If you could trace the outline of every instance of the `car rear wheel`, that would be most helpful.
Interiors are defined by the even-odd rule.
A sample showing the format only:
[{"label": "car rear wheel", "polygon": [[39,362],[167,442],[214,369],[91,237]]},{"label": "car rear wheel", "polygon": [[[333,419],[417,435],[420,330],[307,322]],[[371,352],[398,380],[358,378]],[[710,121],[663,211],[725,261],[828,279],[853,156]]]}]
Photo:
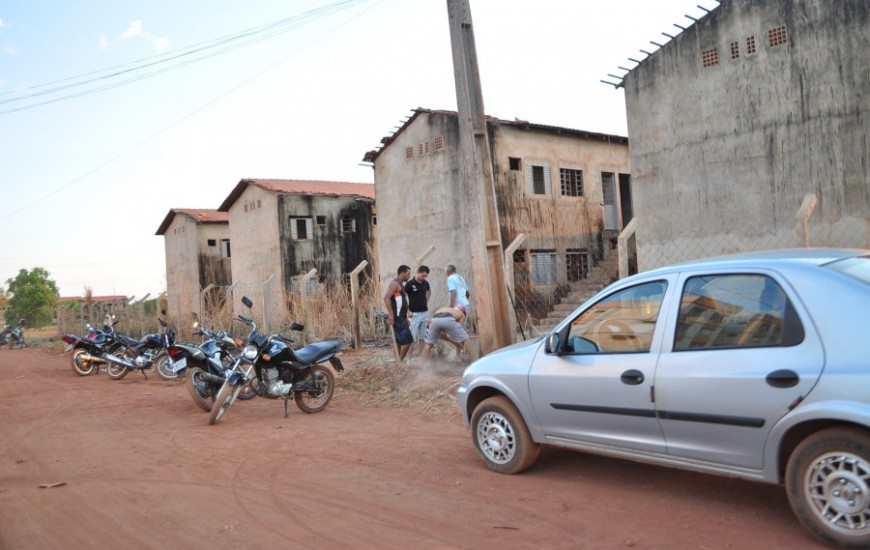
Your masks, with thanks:
[{"label": "car rear wheel", "polygon": [[534,442],[527,427],[520,414],[508,398],[502,396],[496,396],[485,400],[473,411],[471,423],[474,447],[488,468],[501,473],[512,474],[519,473],[530,467],[540,454],[540,445]]},{"label": "car rear wheel", "polygon": [[844,427],[823,430],[807,438],[795,449],[788,462],[786,473],[787,494],[794,512],[798,518],[813,534],[830,543],[847,548],[870,548],[870,434],[864,430]]}]

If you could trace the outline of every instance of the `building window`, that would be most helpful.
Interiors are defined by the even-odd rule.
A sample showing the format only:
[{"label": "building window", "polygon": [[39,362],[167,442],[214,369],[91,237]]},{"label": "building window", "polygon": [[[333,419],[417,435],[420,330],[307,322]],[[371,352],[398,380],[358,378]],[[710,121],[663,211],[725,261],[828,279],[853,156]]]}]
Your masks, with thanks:
[{"label": "building window", "polygon": [[439,136],[434,139],[434,148],[435,150],[439,150],[443,148],[444,146],[444,142],[443,137]]},{"label": "building window", "polygon": [[414,148],[412,147],[406,147],[405,151],[406,159],[408,159],[413,158],[414,154]]},{"label": "building window", "polygon": [[555,250],[533,250],[531,253],[531,283],[538,285],[542,285],[555,284],[557,279],[556,276],[557,256]]},{"label": "building window", "polygon": [[231,258],[230,240],[228,239],[221,239],[221,258]]},{"label": "building window", "polygon": [[713,66],[718,64],[718,49],[714,48],[702,52],[702,67],[708,67]]},{"label": "building window", "polygon": [[567,281],[572,282],[579,281],[587,277],[589,270],[589,252],[581,249],[570,249],[566,251],[566,259]]},{"label": "building window", "polygon": [[509,169],[512,171],[519,171],[522,169],[521,162],[521,158],[509,157]]},{"label": "building window", "polygon": [[527,165],[526,173],[527,193],[535,195],[548,195],[552,194],[552,190],[550,172],[549,166],[539,165]]},{"label": "building window", "polygon": [[731,54],[731,59],[735,59],[739,58],[739,42],[732,42],[730,46]]},{"label": "building window", "polygon": [[377,226],[377,215],[375,214],[374,213],[371,217],[371,222],[372,226]]},{"label": "building window", "polygon": [[216,243],[216,239],[207,239],[207,246],[212,247],[216,246],[217,242]]},{"label": "building window", "polygon": [[312,237],[313,219],[309,217],[290,217],[290,223],[291,237],[293,240],[300,241],[307,240]]},{"label": "building window", "polygon": [[747,55],[751,55],[755,54],[757,50],[755,36],[751,36],[746,38],[746,51]]},{"label": "building window", "polygon": [[768,30],[768,36],[769,46],[773,47],[785,44],[787,43],[787,34],[785,26],[781,26],[776,28]]},{"label": "building window", "polygon": [[354,233],[356,230],[356,223],[355,225],[356,220],[353,218],[348,216],[344,216],[341,221],[341,228],[342,234],[349,233]]},{"label": "building window", "polygon": [[319,228],[325,228],[326,224],[326,216],[316,216],[316,223]]},{"label": "building window", "polygon": [[582,170],[574,169],[568,169],[562,168],[560,171],[561,191],[563,196],[568,196],[579,197],[583,196],[583,174]]}]

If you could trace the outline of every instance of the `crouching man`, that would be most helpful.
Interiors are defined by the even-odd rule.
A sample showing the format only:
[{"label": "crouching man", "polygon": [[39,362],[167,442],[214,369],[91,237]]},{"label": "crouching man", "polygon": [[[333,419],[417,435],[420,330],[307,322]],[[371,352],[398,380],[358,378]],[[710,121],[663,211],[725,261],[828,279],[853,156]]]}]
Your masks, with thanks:
[{"label": "crouching man", "polygon": [[430,355],[432,347],[437,343],[438,339],[443,333],[446,337],[455,347],[457,351],[457,358],[461,355],[464,345],[468,338],[468,335],[463,327],[467,310],[464,305],[457,305],[453,307],[444,307],[440,308],[433,313],[426,336],[424,348],[422,352],[421,357],[424,361],[428,359]]}]

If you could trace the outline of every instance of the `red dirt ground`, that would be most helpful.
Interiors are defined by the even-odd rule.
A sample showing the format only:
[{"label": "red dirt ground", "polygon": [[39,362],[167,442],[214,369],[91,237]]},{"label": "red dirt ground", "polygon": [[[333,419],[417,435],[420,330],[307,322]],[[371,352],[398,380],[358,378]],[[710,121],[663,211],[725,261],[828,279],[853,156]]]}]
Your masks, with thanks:
[{"label": "red dirt ground", "polygon": [[[481,465],[458,414],[438,414],[371,404],[365,395],[340,390],[322,413],[307,416],[294,407],[284,420],[282,402],[258,399],[234,404],[220,424],[211,427],[181,385],[133,374],[118,382],[101,375],[79,378],[70,368],[68,355],[51,355],[42,350],[1,350],[0,360],[0,549],[275,549],[591,549],[823,549],[793,518],[782,488],[655,467],[548,448],[534,468],[517,477],[491,473]],[[350,352],[343,359],[350,369],[358,359]]]}]

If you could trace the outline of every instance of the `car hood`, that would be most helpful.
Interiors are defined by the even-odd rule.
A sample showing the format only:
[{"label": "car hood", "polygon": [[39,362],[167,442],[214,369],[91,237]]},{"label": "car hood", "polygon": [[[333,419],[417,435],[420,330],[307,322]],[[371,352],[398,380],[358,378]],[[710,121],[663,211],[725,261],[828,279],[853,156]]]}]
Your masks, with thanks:
[{"label": "car hood", "polygon": [[[544,338],[543,336],[534,339],[521,342],[502,348],[490,353],[474,362],[466,368],[465,373],[474,374],[483,372],[491,374],[497,372],[503,372],[506,370],[514,370],[518,367],[521,369],[528,369],[531,363],[531,359],[536,352]],[[506,356],[511,357],[508,361]]]}]

